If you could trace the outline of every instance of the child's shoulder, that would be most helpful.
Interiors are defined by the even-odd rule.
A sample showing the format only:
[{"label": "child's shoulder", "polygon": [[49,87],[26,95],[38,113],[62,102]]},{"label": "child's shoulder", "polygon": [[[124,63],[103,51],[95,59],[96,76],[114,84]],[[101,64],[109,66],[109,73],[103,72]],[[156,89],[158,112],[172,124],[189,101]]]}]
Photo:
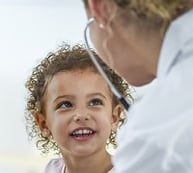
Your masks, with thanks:
[{"label": "child's shoulder", "polygon": [[45,168],[44,173],[54,173],[52,172],[57,173],[63,173],[64,167],[64,163],[62,158],[55,158],[57,159],[53,159],[49,161]]}]

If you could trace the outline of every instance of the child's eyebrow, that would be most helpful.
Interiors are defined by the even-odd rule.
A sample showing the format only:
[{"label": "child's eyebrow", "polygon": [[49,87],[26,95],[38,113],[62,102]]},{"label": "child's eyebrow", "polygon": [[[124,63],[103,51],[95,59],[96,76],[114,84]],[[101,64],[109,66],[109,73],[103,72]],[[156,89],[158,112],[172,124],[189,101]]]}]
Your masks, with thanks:
[{"label": "child's eyebrow", "polygon": [[[103,94],[99,92],[95,92],[97,93],[90,93],[85,96],[88,98],[95,97],[99,96],[97,97],[103,97],[101,98],[107,99],[107,97]],[[52,101],[55,102],[60,99],[75,99],[75,96],[73,95],[62,95],[58,96]]]},{"label": "child's eyebrow", "polygon": [[88,94],[88,97],[99,96],[104,98],[104,99],[108,98],[103,94],[98,92],[96,93],[92,93]]},{"label": "child's eyebrow", "polygon": [[57,96],[53,101],[54,102],[60,99],[64,99],[64,98],[68,99],[72,99],[76,96],[70,95],[59,95],[61,96]]}]

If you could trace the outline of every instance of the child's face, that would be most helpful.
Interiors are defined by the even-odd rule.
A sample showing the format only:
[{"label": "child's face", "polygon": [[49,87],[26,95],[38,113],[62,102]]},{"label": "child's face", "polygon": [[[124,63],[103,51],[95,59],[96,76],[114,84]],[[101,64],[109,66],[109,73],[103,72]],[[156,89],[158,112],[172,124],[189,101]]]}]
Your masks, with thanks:
[{"label": "child's face", "polygon": [[44,98],[44,109],[45,115],[40,115],[39,122],[41,129],[48,128],[59,147],[63,155],[70,154],[76,156],[86,156],[96,152],[100,150],[105,150],[105,145],[108,138],[112,129],[116,130],[119,118],[118,114],[120,113],[120,106],[116,106],[115,108],[112,108],[112,95],[106,83],[100,75],[89,70],[62,72],[57,73],[49,83],[46,90]]}]

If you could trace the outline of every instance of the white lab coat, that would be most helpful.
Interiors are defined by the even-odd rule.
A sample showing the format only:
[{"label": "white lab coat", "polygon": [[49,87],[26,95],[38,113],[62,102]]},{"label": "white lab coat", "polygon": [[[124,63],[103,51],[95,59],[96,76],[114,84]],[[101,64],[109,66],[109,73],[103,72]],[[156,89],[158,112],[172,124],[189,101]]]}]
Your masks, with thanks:
[{"label": "white lab coat", "polygon": [[118,148],[113,158],[113,165],[114,163],[116,173],[193,173],[193,11],[190,11],[185,14],[177,18],[170,26],[166,34],[161,51],[159,60],[156,84],[148,91],[140,101],[133,105],[127,114],[127,123],[119,130],[117,138],[118,144]]}]

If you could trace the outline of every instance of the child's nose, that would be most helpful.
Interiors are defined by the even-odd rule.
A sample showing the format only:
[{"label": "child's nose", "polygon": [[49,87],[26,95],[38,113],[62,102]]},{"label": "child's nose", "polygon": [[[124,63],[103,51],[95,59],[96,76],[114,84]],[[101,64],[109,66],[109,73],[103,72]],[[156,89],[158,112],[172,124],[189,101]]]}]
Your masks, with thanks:
[{"label": "child's nose", "polygon": [[74,116],[74,121],[78,121],[76,122],[81,121],[85,121],[89,120],[89,116],[88,111],[84,110],[77,110]]}]

